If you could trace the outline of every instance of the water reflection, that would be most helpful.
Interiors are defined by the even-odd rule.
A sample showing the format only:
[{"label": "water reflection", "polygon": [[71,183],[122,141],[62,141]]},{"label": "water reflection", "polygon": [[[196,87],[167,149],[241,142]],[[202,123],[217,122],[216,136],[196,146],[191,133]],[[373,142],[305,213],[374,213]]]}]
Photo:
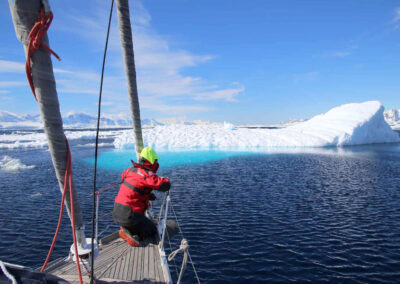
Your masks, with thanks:
[{"label": "water reflection", "polygon": [[[257,148],[250,148],[246,147],[231,149],[233,148],[209,149],[178,149],[166,151],[162,150],[158,151],[162,167],[170,167],[210,162],[238,156],[246,156],[272,154],[306,154],[327,155],[350,156],[369,158],[375,158],[377,155],[382,156],[386,153],[393,158],[393,153],[400,153],[400,143],[394,143],[392,144],[383,144],[341,147],[321,147],[317,148],[305,147],[279,147]],[[135,154],[134,149],[125,149],[123,150],[112,150],[101,153],[98,158],[98,167],[105,169],[116,169],[121,170],[131,165],[130,159],[135,160]],[[94,163],[94,158],[87,158],[84,161],[90,164]]]}]

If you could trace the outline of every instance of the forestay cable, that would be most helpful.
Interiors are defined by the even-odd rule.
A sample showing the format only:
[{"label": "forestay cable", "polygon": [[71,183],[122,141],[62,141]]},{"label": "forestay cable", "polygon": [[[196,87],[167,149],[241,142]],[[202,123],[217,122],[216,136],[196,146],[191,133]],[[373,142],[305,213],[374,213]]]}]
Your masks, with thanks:
[{"label": "forestay cable", "polygon": [[95,154],[94,178],[93,187],[92,219],[91,246],[91,268],[90,279],[91,277],[90,283],[93,284],[94,264],[94,250],[95,228],[95,223],[94,221],[96,217],[96,187],[97,165],[98,148],[99,134],[100,124],[101,108],[101,104],[103,84],[104,73],[106,56],[107,52],[109,36],[111,23],[112,15],[114,0],[111,0],[111,6],[109,16],[108,26],[106,39],[104,53],[103,57],[101,77],[99,94],[98,109],[97,126],[96,131]]}]

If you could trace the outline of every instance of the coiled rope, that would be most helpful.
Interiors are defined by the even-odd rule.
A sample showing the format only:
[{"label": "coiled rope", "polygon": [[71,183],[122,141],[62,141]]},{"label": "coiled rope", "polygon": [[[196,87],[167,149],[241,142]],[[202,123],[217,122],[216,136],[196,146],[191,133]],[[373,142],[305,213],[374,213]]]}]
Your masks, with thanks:
[{"label": "coiled rope", "polygon": [[183,252],[184,254],[184,255],[181,268],[177,282],[177,284],[180,284],[182,276],[185,270],[187,265],[188,251],[189,247],[188,243],[186,239],[182,239],[181,242],[180,248],[170,253],[168,257],[168,261],[170,261],[174,259],[176,255],[180,252]]},{"label": "coiled rope", "polygon": [[[53,12],[49,11],[45,13],[45,8],[42,8],[38,19],[35,23],[30,32],[28,36],[29,40],[28,47],[26,62],[25,66],[27,78],[32,92],[37,102],[38,101],[35,90],[31,70],[31,58],[36,50],[42,47],[57,58],[59,60],[61,60],[59,56],[45,44],[42,42],[42,38],[47,32],[52,22],[53,18]],[[48,5],[47,1],[42,1],[44,2]]]}]

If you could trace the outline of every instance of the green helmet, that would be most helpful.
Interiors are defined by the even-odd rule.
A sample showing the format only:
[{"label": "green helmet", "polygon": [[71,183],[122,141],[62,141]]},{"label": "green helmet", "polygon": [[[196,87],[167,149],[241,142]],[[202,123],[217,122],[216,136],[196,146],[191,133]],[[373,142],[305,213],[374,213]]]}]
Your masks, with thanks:
[{"label": "green helmet", "polygon": [[144,148],[143,148],[140,154],[140,157],[145,159],[151,163],[152,164],[154,164],[155,160],[158,160],[158,156],[154,150],[150,147],[146,147]]}]

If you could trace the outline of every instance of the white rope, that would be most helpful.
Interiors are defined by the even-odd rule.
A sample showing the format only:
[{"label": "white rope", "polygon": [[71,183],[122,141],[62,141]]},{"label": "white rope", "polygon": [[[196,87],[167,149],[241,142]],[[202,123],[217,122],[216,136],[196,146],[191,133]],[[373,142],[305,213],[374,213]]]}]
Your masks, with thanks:
[{"label": "white rope", "polygon": [[[172,248],[171,242],[168,232],[168,230],[166,230],[166,234],[168,241],[168,242],[170,249],[171,253],[173,251]],[[176,273],[177,278],[179,275],[176,262],[175,259],[174,260],[173,258],[175,271]]]},{"label": "white rope", "polygon": [[7,269],[4,263],[0,259],[0,265],[1,269],[4,274],[12,283],[13,284],[17,284],[17,282],[13,275],[10,274]]},{"label": "white rope", "polygon": [[178,253],[182,251],[183,252],[187,251],[187,250],[189,247],[188,243],[186,239],[182,239],[181,244],[179,248],[179,249],[176,250],[170,253],[168,257],[168,261],[169,261],[173,260]]},{"label": "white rope", "polygon": [[182,239],[180,247],[176,250],[171,253],[170,254],[168,257],[168,261],[170,261],[174,259],[176,255],[180,252],[184,252],[184,255],[181,268],[177,282],[177,284],[180,284],[183,273],[185,271],[187,264],[188,250],[189,246],[187,241],[186,239]]}]

